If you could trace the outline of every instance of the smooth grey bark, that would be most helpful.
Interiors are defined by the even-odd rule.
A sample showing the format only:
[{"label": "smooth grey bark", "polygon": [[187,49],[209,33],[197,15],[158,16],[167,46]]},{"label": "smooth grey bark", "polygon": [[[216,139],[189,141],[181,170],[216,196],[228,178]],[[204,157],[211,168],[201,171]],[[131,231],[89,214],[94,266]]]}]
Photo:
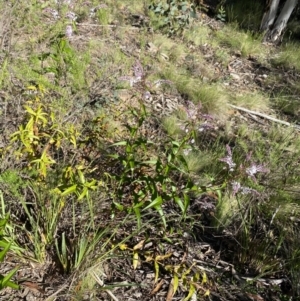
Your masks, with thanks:
[{"label": "smooth grey bark", "polygon": [[278,7],[280,0],[271,0],[271,3],[268,10],[264,13],[260,28],[261,31],[264,31],[268,29],[274,24],[278,9]]},{"label": "smooth grey bark", "polygon": [[292,13],[298,2],[298,0],[286,0],[286,1],[277,19],[276,16],[278,9],[279,0],[271,0],[271,4],[268,12],[264,16],[261,25],[261,30],[266,30],[264,41],[267,41],[275,43],[280,43],[282,39],[283,33],[286,27],[288,21]]}]

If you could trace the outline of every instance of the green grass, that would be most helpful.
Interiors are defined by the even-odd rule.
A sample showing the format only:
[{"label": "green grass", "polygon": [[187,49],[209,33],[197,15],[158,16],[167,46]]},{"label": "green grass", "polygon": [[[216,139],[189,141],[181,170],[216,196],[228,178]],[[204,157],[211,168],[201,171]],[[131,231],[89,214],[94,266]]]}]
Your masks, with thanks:
[{"label": "green grass", "polygon": [[275,66],[278,67],[282,67],[288,69],[295,68],[293,69],[300,70],[299,55],[299,44],[296,42],[290,42],[285,44],[281,47],[281,51],[271,59],[271,63]]},{"label": "green grass", "polygon": [[215,32],[215,40],[219,45],[229,49],[233,52],[239,53],[242,57],[247,57],[251,56],[260,57],[261,59],[265,57],[267,49],[264,45],[261,44],[261,37],[250,32],[237,31],[237,25],[231,25],[225,27],[222,29]]},{"label": "green grass", "polygon": [[231,101],[231,103],[248,109],[262,113],[267,113],[270,109],[270,101],[269,97],[263,94],[258,92],[253,92],[255,93],[249,93],[237,94],[234,100]]}]

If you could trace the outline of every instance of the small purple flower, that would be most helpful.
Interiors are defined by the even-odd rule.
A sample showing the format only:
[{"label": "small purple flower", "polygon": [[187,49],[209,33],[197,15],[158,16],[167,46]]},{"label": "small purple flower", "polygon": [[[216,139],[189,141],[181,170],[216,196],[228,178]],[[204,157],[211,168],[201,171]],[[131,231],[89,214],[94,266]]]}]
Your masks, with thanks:
[{"label": "small purple flower", "polygon": [[144,76],[144,71],[142,66],[140,62],[139,63],[138,59],[133,67],[134,75],[136,79],[136,80],[141,81]]},{"label": "small purple flower", "polygon": [[150,99],[151,97],[151,93],[148,91],[147,90],[144,94],[144,98],[146,101]]},{"label": "small purple flower", "polygon": [[72,26],[71,25],[67,25],[66,28],[65,34],[68,39],[70,39],[72,37],[73,31]]},{"label": "small purple flower", "polygon": [[234,196],[239,192],[244,195],[252,194],[258,196],[261,194],[256,190],[249,187],[243,186],[238,182],[234,181],[235,182],[231,182],[233,192],[232,190],[233,197]]},{"label": "small purple flower", "polygon": [[238,182],[235,181],[231,183],[233,191],[233,196],[237,194],[236,193],[240,190],[241,186],[242,185]]},{"label": "small purple flower", "polygon": [[43,12],[51,14],[54,19],[57,20],[59,18],[59,14],[57,10],[51,8],[47,8],[43,10],[45,11]]},{"label": "small purple flower", "polygon": [[72,21],[75,21],[77,18],[76,14],[70,11],[66,13],[66,18],[67,18]]},{"label": "small purple flower", "polygon": [[141,81],[144,77],[144,73],[143,68],[139,61],[136,61],[135,65],[133,66],[134,76],[135,77],[127,76],[123,76],[118,79],[120,80],[127,81],[129,82],[131,87],[135,86],[133,85]]},{"label": "small purple flower", "polygon": [[267,173],[270,171],[266,167],[260,164],[256,165],[255,163],[252,163],[250,167],[246,168],[245,172],[252,180],[256,182],[255,174],[256,175],[258,173]]},{"label": "small purple flower", "polygon": [[241,192],[243,195],[252,194],[258,196],[261,194],[256,190],[248,187],[241,187]]},{"label": "small purple flower", "polygon": [[220,162],[225,162],[228,166],[229,167],[229,171],[233,171],[236,166],[236,163],[233,162],[232,153],[230,148],[229,145],[226,145],[227,152],[227,156],[218,160],[222,161]]}]

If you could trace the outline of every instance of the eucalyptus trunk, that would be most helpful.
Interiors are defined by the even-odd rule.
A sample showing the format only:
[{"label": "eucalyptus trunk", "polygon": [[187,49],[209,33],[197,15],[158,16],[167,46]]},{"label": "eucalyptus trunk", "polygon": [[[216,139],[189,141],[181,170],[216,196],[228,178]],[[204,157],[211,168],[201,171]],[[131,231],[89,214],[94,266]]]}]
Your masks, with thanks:
[{"label": "eucalyptus trunk", "polygon": [[277,17],[278,8],[280,0],[272,0],[266,12],[263,17],[261,24],[261,30],[265,31],[264,41],[268,41],[274,43],[280,43],[282,39],[285,28],[290,17],[298,2],[298,0],[286,0],[284,6]]}]

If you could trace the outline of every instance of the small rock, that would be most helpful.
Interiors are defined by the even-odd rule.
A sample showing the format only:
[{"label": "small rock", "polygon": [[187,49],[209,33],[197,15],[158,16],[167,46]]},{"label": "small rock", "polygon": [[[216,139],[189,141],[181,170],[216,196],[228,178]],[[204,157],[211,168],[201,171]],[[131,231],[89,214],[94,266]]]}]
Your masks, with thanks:
[{"label": "small rock", "polygon": [[239,80],[240,78],[240,76],[238,74],[234,73],[230,73],[230,76],[234,79]]}]

